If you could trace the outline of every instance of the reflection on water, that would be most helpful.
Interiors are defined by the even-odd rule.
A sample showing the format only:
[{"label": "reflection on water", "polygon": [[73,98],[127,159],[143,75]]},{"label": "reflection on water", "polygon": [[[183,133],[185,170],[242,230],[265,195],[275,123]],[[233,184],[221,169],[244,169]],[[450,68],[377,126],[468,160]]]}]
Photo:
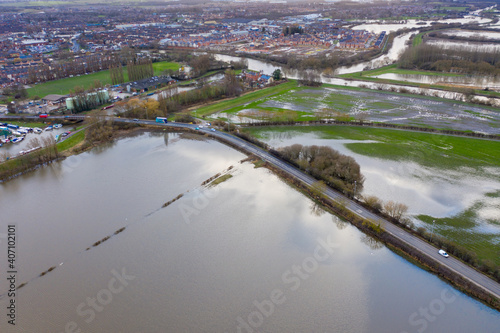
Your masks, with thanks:
[{"label": "reflection on water", "polygon": [[500,226],[490,223],[488,219],[482,219],[481,215],[490,216],[488,212],[494,209],[498,217],[500,213],[496,198],[485,199],[485,194],[500,190],[499,168],[489,168],[477,169],[465,168],[458,170],[448,170],[426,167],[413,162],[404,160],[394,161],[376,158],[355,153],[349,149],[350,145],[374,143],[366,140],[323,139],[320,132],[308,132],[304,129],[299,132],[291,130],[287,133],[269,131],[265,130],[259,133],[265,142],[276,148],[287,146],[297,143],[304,145],[327,145],[343,154],[351,156],[360,164],[362,173],[365,177],[363,195],[375,195],[384,201],[395,200],[409,206],[409,213],[414,216],[424,214],[440,218],[454,216],[468,209],[478,202],[482,202],[484,211],[479,210],[479,217],[477,221],[479,225],[488,226],[488,233],[500,234]]},{"label": "reflection on water", "polygon": [[[148,135],[122,140],[99,154],[90,151],[72,170],[59,177],[44,172],[47,168],[1,185],[2,191],[11,194],[0,199],[1,231],[11,221],[16,221],[19,228],[19,278],[25,281],[59,262],[64,264],[21,289],[17,297],[18,310],[23,317],[14,331],[39,332],[61,332],[71,322],[84,332],[238,332],[238,326],[252,324],[255,332],[390,332],[413,331],[409,317],[451,288],[439,279],[410,264],[362,234],[352,226],[327,213],[318,214],[311,201],[264,168],[255,169],[251,163],[237,163],[245,156],[215,141],[177,140],[178,135],[169,133],[167,141],[164,135]],[[431,331],[471,331],[494,332],[500,325],[500,314],[458,292],[437,320],[429,323]],[[219,191],[210,195],[199,185],[203,180],[234,165],[233,177],[217,186]],[[89,244],[125,226],[126,230],[85,252]],[[179,193],[188,193],[162,210],[157,208]],[[117,273],[127,277],[120,292],[116,292]],[[2,319],[0,331],[13,331]],[[97,302],[100,312],[87,303],[89,299]],[[277,292],[281,295],[279,304],[272,304]],[[2,279],[0,289],[5,291],[6,283]],[[0,299],[0,306],[6,307],[6,299]]]}]

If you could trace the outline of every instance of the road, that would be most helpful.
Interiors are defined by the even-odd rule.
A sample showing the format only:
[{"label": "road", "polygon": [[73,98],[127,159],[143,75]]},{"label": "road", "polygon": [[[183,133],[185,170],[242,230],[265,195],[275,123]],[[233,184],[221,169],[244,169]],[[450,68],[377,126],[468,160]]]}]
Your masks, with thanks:
[{"label": "road", "polygon": [[[342,200],[347,208],[357,215],[364,218],[369,219],[382,226],[391,235],[414,248],[422,254],[436,261],[441,265],[453,271],[486,291],[500,300],[500,284],[452,256],[445,258],[438,253],[439,249],[386,220],[374,214],[370,211],[339,193],[327,187],[326,194],[330,199],[335,201]],[[200,133],[206,133],[229,142],[242,150],[252,154],[267,162],[309,186],[313,185],[317,180],[308,175],[291,165],[272,155],[266,151],[240,138],[224,132],[216,131],[204,127],[199,129]],[[166,124],[160,123],[150,120],[135,120],[124,118],[116,118],[108,117],[116,122],[129,123],[135,123],[143,125],[154,125],[175,128],[185,128],[195,130],[198,125],[175,123],[170,122]],[[70,118],[77,119],[83,119],[85,116],[70,116]],[[56,116],[50,118],[64,118],[64,116]]]}]

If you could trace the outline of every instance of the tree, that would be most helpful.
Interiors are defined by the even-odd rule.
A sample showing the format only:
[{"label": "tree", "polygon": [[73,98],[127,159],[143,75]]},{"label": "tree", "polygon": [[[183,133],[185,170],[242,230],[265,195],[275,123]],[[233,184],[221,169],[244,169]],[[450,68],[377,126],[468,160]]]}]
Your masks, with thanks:
[{"label": "tree", "polygon": [[223,86],[225,90],[226,94],[226,96],[239,96],[243,90],[243,87],[241,83],[236,76],[235,72],[231,70],[226,70],[223,83]]},{"label": "tree", "polygon": [[367,197],[363,197],[363,199],[367,205],[376,210],[377,211],[381,211],[382,209],[382,202],[378,197],[374,196],[365,196]]},{"label": "tree", "polygon": [[384,209],[387,214],[393,218],[397,220],[401,220],[408,210],[408,206],[404,204],[391,201],[388,201],[388,202],[384,204]]},{"label": "tree", "polygon": [[274,81],[278,81],[282,79],[282,74],[280,69],[276,69],[272,74],[273,78]]},{"label": "tree", "polygon": [[318,198],[321,198],[325,196],[327,188],[327,185],[322,181],[317,181],[313,183],[310,189],[314,196]]}]

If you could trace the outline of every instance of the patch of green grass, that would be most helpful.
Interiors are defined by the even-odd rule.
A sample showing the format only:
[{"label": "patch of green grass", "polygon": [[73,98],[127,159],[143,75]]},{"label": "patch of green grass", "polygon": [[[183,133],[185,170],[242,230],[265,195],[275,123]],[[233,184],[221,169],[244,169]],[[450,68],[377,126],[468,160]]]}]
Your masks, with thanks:
[{"label": "patch of green grass", "polygon": [[176,71],[179,70],[180,66],[180,64],[175,62],[167,62],[163,61],[165,62],[158,62],[151,64],[153,65],[154,75],[157,76],[161,75],[163,71],[168,70]]},{"label": "patch of green grass", "polygon": [[28,122],[16,121],[12,121],[8,120],[10,121],[3,121],[11,124],[16,125],[24,127],[32,127],[30,128],[38,127],[42,128],[46,126],[47,125],[41,122]]},{"label": "patch of green grass", "polygon": [[500,198],[500,191],[498,191],[496,192],[487,193],[485,194],[487,197],[496,198]]},{"label": "patch of green grass", "polygon": [[231,174],[226,174],[219,177],[210,183],[210,186],[215,186],[233,177]]},{"label": "patch of green grass", "polygon": [[291,81],[282,84],[267,88],[262,89],[248,93],[238,97],[220,102],[215,103],[205,106],[199,108],[192,112],[193,115],[197,117],[204,116],[214,113],[223,111],[255,101],[271,96],[287,92],[293,88],[297,87],[297,82],[294,80],[289,80]]},{"label": "patch of green grass", "polygon": [[[77,76],[58,80],[50,81],[35,85],[32,85],[27,91],[30,98],[38,96],[42,98],[47,95],[52,94],[59,94],[64,95],[69,94],[70,90],[77,86],[82,86],[87,89],[92,85],[93,85],[96,80],[100,81],[104,85],[111,84],[111,79],[109,74],[109,70],[102,71],[86,75]],[[124,70],[124,75],[128,81],[128,76]]]},{"label": "patch of green grass", "polygon": [[[82,86],[87,89],[96,81],[100,81],[104,85],[112,84],[110,76],[109,69],[85,75],[75,76],[70,78],[66,78],[58,80],[50,81],[35,85],[32,85],[27,91],[30,98],[36,96],[43,97],[50,94],[60,94],[62,95],[69,94],[70,90],[77,86]],[[171,69],[176,70],[181,66],[177,63],[169,62],[158,62],[153,64],[154,74],[159,75],[166,69]],[[125,67],[123,71],[125,82],[128,82],[128,74]]]},{"label": "patch of green grass", "polygon": [[495,264],[500,265],[500,245],[496,242],[497,234],[477,233],[472,229],[478,225],[476,222],[478,209],[482,208],[482,203],[478,202],[468,209],[452,217],[438,218],[426,215],[419,215],[415,217],[424,222],[428,225],[427,230],[433,230],[434,233],[463,246],[475,252],[479,259],[493,261]]},{"label": "patch of green grass", "polygon": [[57,144],[58,151],[62,152],[63,151],[67,150],[75,146],[79,143],[83,141],[85,138],[85,132],[86,131],[82,130],[74,134],[65,140]]},{"label": "patch of green grass", "polygon": [[467,7],[451,6],[443,6],[445,7],[441,7],[440,10],[455,11],[465,11],[469,8]]},{"label": "patch of green grass", "polygon": [[252,164],[254,164],[254,168],[257,168],[264,167],[266,162],[263,160],[259,160],[257,161],[256,161]]}]

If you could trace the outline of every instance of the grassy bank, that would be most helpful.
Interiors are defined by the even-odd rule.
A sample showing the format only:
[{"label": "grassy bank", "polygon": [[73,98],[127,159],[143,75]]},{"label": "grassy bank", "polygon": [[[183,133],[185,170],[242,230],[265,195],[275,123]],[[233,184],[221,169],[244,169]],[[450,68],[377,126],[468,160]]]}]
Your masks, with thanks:
[{"label": "grassy bank", "polygon": [[85,132],[84,130],[80,130],[80,131],[74,134],[65,140],[57,144],[58,149],[61,153],[62,152],[74,147],[85,139]]},{"label": "grassy bank", "polygon": [[216,102],[212,104],[198,108],[192,112],[193,115],[198,117],[207,115],[223,111],[248,103],[255,101],[260,100],[266,97],[273,96],[287,92],[296,87],[297,87],[297,82],[294,80],[290,80],[282,84],[267,88],[251,92],[238,97],[220,102]]}]

